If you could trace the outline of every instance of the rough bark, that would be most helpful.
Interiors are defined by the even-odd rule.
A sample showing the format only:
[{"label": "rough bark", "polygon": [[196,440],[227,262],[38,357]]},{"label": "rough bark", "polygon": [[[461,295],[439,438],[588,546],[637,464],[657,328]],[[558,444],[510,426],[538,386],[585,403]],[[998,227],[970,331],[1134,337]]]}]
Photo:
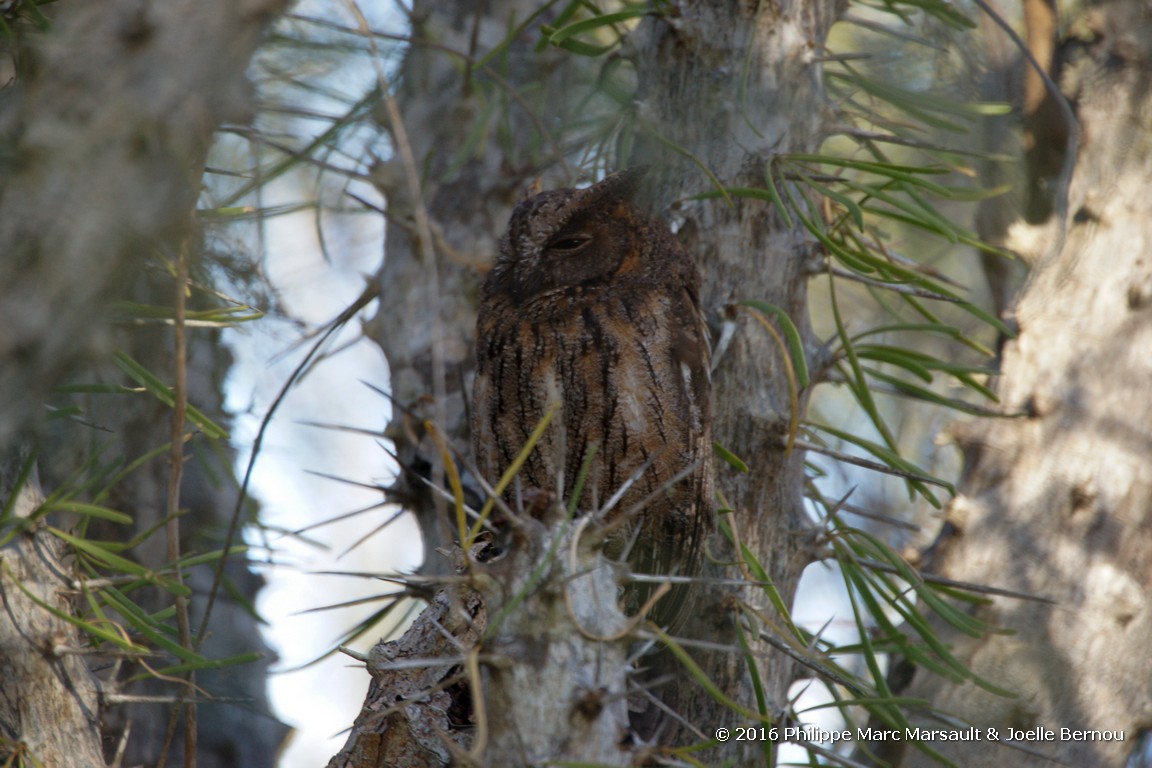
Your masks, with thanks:
[{"label": "rough bark", "polygon": [[[510,41],[504,54],[475,69],[478,59],[502,45],[514,23],[528,18],[540,5],[532,0],[504,1],[477,6],[468,2],[416,3],[413,16],[413,40],[402,70],[397,98],[406,131],[389,124],[398,156],[405,141],[429,183],[423,190],[432,242],[423,241],[410,179],[400,155],[376,168],[376,180],[388,201],[389,225],[380,280],[384,299],[367,332],[379,342],[389,361],[395,415],[390,430],[401,464],[409,470],[395,489],[418,515],[425,546],[424,575],[451,571],[444,555],[456,537],[447,510],[423,489],[420,477],[437,478],[440,459],[420,421],[433,417],[465,457],[468,453],[466,401],[473,367],[472,350],[480,279],[492,260],[510,211],[529,180],[547,174],[550,185],[574,183],[565,170],[559,128],[575,119],[576,103],[587,90],[578,61],[555,51],[534,52],[536,25]],[[538,716],[571,706],[588,692],[576,668],[597,654],[600,645],[579,635],[562,615],[551,629],[542,630],[557,607],[553,599],[566,582],[564,569],[549,568],[550,574],[484,648],[504,660],[484,669],[484,694],[472,690],[479,678],[467,676],[456,685],[465,700],[454,723],[434,701],[448,698],[444,691],[386,717],[369,718],[377,692],[390,706],[412,686],[402,669],[376,671],[365,709],[343,753],[356,766],[389,764],[387,759],[403,755],[402,765],[444,765],[462,748],[472,749],[476,727],[490,747],[477,752],[486,765],[523,764],[526,755],[577,757],[576,751],[548,751],[559,732],[512,719],[517,693],[526,682],[535,693],[544,689],[539,678],[527,682],[516,670],[517,649],[526,643],[536,648],[538,659],[521,673],[551,668],[546,684],[552,708],[536,707]],[[533,559],[545,562],[556,553],[540,549],[540,530],[536,539],[513,559],[496,567],[503,576],[484,580],[501,594],[488,597],[501,603],[519,591],[512,582],[534,572]],[[425,642],[412,652],[419,656],[456,657],[473,651],[481,637],[471,629],[453,646]],[[454,611],[467,614],[464,594],[443,591],[427,612],[433,616]],[[617,753],[615,732],[607,738],[574,742],[587,754]],[[487,697],[491,722],[471,723],[472,693]],[[623,659],[618,651],[604,668],[619,689],[623,685]],[[432,746],[426,737],[439,731],[451,732],[454,743]],[[399,644],[419,644],[421,619]],[[487,137],[475,151],[465,151],[472,131]],[[609,709],[627,719],[618,690]],[[531,712],[540,699],[533,695],[519,699]],[[384,644],[376,655],[383,658],[401,652]],[[535,643],[533,635],[552,637],[556,642]],[[608,716],[587,719],[603,728]]]},{"label": "rough bark", "polygon": [[[485,665],[481,684],[487,710],[488,745],[481,753],[486,766],[536,765],[564,761],[611,765],[635,764],[639,747],[628,736],[630,730],[626,685],[630,639],[629,626],[617,607],[618,589],[615,573],[579,525],[564,528],[562,510],[558,509],[541,523],[526,521],[506,555],[485,569],[484,588],[485,604],[503,615],[492,615],[489,625],[495,630],[481,647],[494,658]],[[540,574],[543,563],[549,570]]]},{"label": "rough bark", "polygon": [[[1019,695],[1003,699],[971,685],[957,685],[920,672],[908,692],[981,728],[995,728],[1000,739],[932,744],[959,765],[1122,765],[1152,725],[1147,679],[1152,665],[1152,611],[1147,586],[1152,580],[1152,478],[1148,471],[1152,426],[1152,259],[1152,200],[1146,190],[1152,174],[1152,58],[1152,19],[1145,4],[1116,2],[1099,4],[1074,26],[1080,37],[1065,42],[1066,60],[1061,85],[1076,101],[1083,136],[1072,179],[1066,237],[1050,254],[1038,253],[1036,269],[1018,304],[1019,337],[1006,346],[999,392],[1004,413],[1017,417],[975,423],[959,433],[967,467],[932,569],[948,577],[1031,593],[1055,600],[1055,605],[995,597],[975,615],[1012,632],[977,638],[945,633],[956,654],[981,676]],[[1061,730],[1123,732],[1123,740],[1075,737]],[[930,759],[910,751],[901,765],[928,765]],[[1014,737],[1028,752],[1004,744]]]},{"label": "rough bark", "polygon": [[51,29],[18,53],[21,66],[0,107],[0,243],[4,244],[6,269],[0,271],[0,403],[0,441],[37,422],[45,394],[80,365],[107,352],[106,305],[119,294],[124,278],[139,269],[155,242],[167,238],[178,242],[199,194],[203,160],[214,129],[223,121],[244,121],[253,109],[244,71],[268,21],[283,7],[283,0],[194,0],[157,4],[120,0],[106,3],[69,4],[57,10]]},{"label": "rough bark", "polygon": [[565,523],[563,510],[555,506],[543,520],[524,519],[504,553],[487,543],[475,545],[470,565],[457,555],[455,585],[441,590],[400,640],[376,645],[366,662],[372,679],[366,701],[343,749],[329,763],[327,768],[419,768],[464,763],[498,766],[540,765],[560,761],[608,765],[640,765],[650,746],[630,738],[629,699],[625,684],[633,628],[617,608],[617,575],[583,525]]},{"label": "rough bark", "polygon": [[[471,728],[467,728],[472,702],[465,669],[466,655],[475,648],[487,623],[481,594],[461,584],[457,589],[441,589],[399,640],[376,644],[366,661],[371,680],[365,702],[343,748],[328,762],[328,768],[371,768],[439,766],[451,764],[453,755],[463,753],[471,744]],[[464,570],[462,558],[456,557],[457,569]]]},{"label": "rough bark", "polygon": [[[727,187],[762,187],[772,155],[777,153],[817,151],[828,130],[821,102],[820,68],[811,59],[843,5],[835,2],[732,3],[682,2],[676,16],[648,20],[637,30],[635,59],[640,83],[641,156],[665,170],[664,202],[710,191],[709,181],[674,145],[702,162]],[[742,542],[758,558],[788,605],[809,555],[802,550],[803,455],[784,451],[792,412],[783,357],[769,336],[734,309],[734,302],[761,299],[785,310],[812,345],[808,324],[807,281],[812,244],[808,236],[788,227],[766,203],[737,198],[733,201],[679,202],[671,213],[689,252],[696,256],[704,278],[703,306],[712,323],[739,322],[739,328],[728,350],[722,350],[714,375],[714,438],[750,464],[751,473],[718,472],[717,483],[734,510],[730,519]],[[738,612],[735,597],[770,616],[774,613],[761,589],[712,588],[698,599],[701,619],[686,634],[735,647],[734,621],[749,621],[750,614]],[[757,709],[745,658],[731,651],[700,654],[704,669],[718,687],[752,710]],[[719,725],[750,724],[719,704],[700,686],[680,695],[679,707],[687,722],[708,734]],[[760,668],[771,716],[785,711],[787,690],[795,675],[792,666],[767,648],[752,644],[762,654]],[[734,759],[743,766],[762,763],[762,745],[747,742],[704,752],[706,760]],[[708,576],[738,578],[738,569],[710,565]],[[798,406],[803,414],[808,394],[803,392]],[[765,628],[753,620],[752,635]],[[713,552],[726,552],[717,540]],[[688,737],[668,734],[676,742]]]},{"label": "rough bark", "polygon": [[[281,0],[150,3],[121,0],[99,3],[54,5],[48,31],[17,35],[16,78],[0,104],[0,234],[5,264],[0,280],[0,445],[18,445],[22,433],[43,431],[39,457],[46,482],[70,476],[100,445],[129,462],[167,442],[171,410],[142,396],[128,404],[107,395],[85,402],[87,415],[109,431],[91,430],[60,420],[44,431],[40,420],[57,384],[101,379],[94,362],[107,360],[113,341],[163,378],[169,378],[171,334],[144,332],[115,336],[108,305],[121,298],[169,305],[175,289],[170,280],[136,294],[158,249],[170,256],[198,234],[191,226],[209,142],[220,123],[245,121],[252,113],[252,95],[244,72],[269,20],[285,5]],[[271,765],[285,729],[264,712],[247,717],[206,707],[201,710],[201,765]],[[183,552],[217,547],[235,498],[231,484],[211,481],[230,473],[228,451],[187,465]],[[118,487],[114,504],[134,517],[137,532],[153,529],[165,514],[166,462],[162,457],[134,473]],[[203,650],[211,657],[264,647],[255,622],[240,602],[225,599],[213,625],[218,628]],[[192,342],[190,396],[216,417],[227,358],[207,336]],[[156,761],[168,712],[150,704],[133,712],[133,735],[126,758],[132,764]],[[201,677],[204,689],[245,702],[265,703],[263,668]],[[165,565],[163,535],[153,535],[132,553],[153,569]],[[29,708],[67,696],[70,676],[62,676],[27,699]],[[259,584],[241,561],[228,572],[242,595],[252,598]],[[37,617],[10,607],[6,628],[29,626]],[[190,585],[202,595],[211,573],[191,575]],[[104,693],[121,693],[114,681],[106,679]],[[123,727],[122,707],[107,722]],[[7,674],[0,681],[5,697],[12,697]],[[116,540],[130,536],[121,528],[108,532]],[[165,595],[149,611],[171,604]],[[12,656],[14,666],[32,661]]]},{"label": "rough bark", "polygon": [[[706,309],[715,325],[740,317],[730,303],[745,299],[767,300],[786,310],[805,334],[810,241],[786,227],[766,206],[746,200],[672,203],[711,189],[707,177],[679,154],[658,149],[670,141],[701,161],[727,186],[760,186],[774,152],[815,151],[824,136],[819,67],[812,58],[841,7],[838,2],[734,3],[685,2],[656,8],[629,36],[621,54],[634,64],[640,86],[634,102],[637,152],[619,149],[619,165],[653,162],[660,180],[648,203],[672,220],[704,272]],[[437,412],[457,445],[463,445],[463,410],[476,299],[475,265],[488,264],[520,185],[556,158],[543,151],[529,157],[522,148],[546,141],[515,99],[508,107],[523,132],[515,150],[496,142],[464,160],[450,179],[436,173],[449,166],[446,148],[463,146],[481,111],[458,67],[432,60],[427,40],[484,54],[504,38],[512,8],[524,20],[536,3],[488,3],[483,18],[455,3],[416,4],[413,47],[405,64],[399,101],[417,163],[437,185],[426,192],[436,263],[421,260],[417,230],[406,216],[412,206],[399,160],[379,168],[379,184],[389,199],[390,225],[381,280],[384,301],[369,330],[389,357],[394,400],[411,411],[397,415],[392,431],[402,463],[413,470],[434,463],[435,450],[421,445],[420,420]],[[753,465],[752,473],[723,479],[723,491],[736,510],[731,519],[741,538],[767,568],[785,602],[790,600],[808,555],[801,551],[803,457],[783,450],[791,411],[779,350],[764,333],[742,324],[716,370],[715,438]],[[563,127],[572,110],[578,77],[563,64],[527,51],[531,36],[512,43],[507,78],[521,88],[528,73],[545,73],[526,93],[548,93],[547,125]],[[569,720],[555,721],[549,733],[525,732],[512,719],[490,721],[489,744],[518,742],[516,750],[480,755],[483,764],[520,765],[549,756],[578,757],[567,749]],[[685,683],[674,699],[689,726],[666,724],[657,735],[660,747],[697,741],[736,717],[695,685]],[[736,647],[737,597],[762,610],[768,604],[762,590],[709,592],[687,634]],[[493,663],[484,676],[487,701],[554,702],[571,712],[578,680],[544,676],[561,687],[545,689]],[[519,617],[504,617],[511,644],[533,636],[552,637],[548,622],[556,589],[547,581],[526,595],[516,589],[502,594],[517,595]],[[754,710],[756,706],[743,655],[730,652],[703,655],[706,670],[719,688]],[[451,530],[429,501],[418,508],[428,558],[425,573],[443,572],[443,557],[433,553],[451,540]],[[772,716],[784,711],[793,666],[774,657],[762,670]],[[711,762],[731,758],[746,766],[765,762],[762,745],[731,743],[699,756]],[[615,763],[627,759],[616,742],[592,743],[614,730],[607,728],[583,742],[586,754]],[[514,558],[519,568],[541,567],[540,550],[528,547],[537,560]],[[716,566],[709,575],[733,577],[739,569]],[[599,653],[609,661],[618,651],[610,642]],[[712,553],[731,560],[718,537]],[[411,499],[419,481],[398,489]],[[475,22],[479,44],[468,49]],[[531,742],[544,735],[552,748]]]},{"label": "rough bark", "polygon": [[[76,628],[49,610],[71,613],[72,573],[61,541],[38,524],[31,524],[0,549],[0,671],[0,761],[7,765],[42,765],[60,768],[92,768],[105,765],[101,752],[99,705],[96,684],[84,660],[81,635]],[[26,520],[44,500],[35,471],[21,480],[21,474],[29,467],[30,453],[11,449],[0,461],[0,506],[9,511],[14,521]]]}]

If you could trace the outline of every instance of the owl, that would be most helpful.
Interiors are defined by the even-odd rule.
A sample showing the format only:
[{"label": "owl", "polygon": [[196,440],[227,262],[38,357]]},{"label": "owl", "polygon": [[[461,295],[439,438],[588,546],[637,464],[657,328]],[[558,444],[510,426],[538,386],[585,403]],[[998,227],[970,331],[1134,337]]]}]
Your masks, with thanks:
[{"label": "owl", "polygon": [[[521,469],[520,487],[546,490],[569,502],[586,457],[593,456],[576,507],[582,514],[600,510],[627,485],[606,518],[628,515],[605,549],[610,556],[626,555],[634,572],[685,575],[698,573],[702,538],[711,521],[710,337],[700,306],[700,277],[692,261],[665,224],[630,202],[644,171],[636,169],[617,173],[588,188],[550,191],[527,198],[514,209],[495,264],[484,283],[478,321],[471,433],[479,473],[494,486],[548,411],[557,406],[553,420]],[[657,605],[653,616],[661,624],[674,625],[685,588],[677,587]],[[639,608],[651,586],[626,590],[626,608]]]}]

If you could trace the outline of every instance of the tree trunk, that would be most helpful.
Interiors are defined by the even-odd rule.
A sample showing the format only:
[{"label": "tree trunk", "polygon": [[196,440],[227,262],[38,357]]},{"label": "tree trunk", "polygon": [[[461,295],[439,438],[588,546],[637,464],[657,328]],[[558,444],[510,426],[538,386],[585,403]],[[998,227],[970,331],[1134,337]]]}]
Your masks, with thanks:
[{"label": "tree trunk", "polygon": [[[676,17],[646,19],[636,33],[640,157],[665,172],[660,201],[679,224],[678,234],[701,268],[704,280],[702,303],[711,324],[738,323],[732,344],[714,362],[713,411],[715,440],[746,461],[752,471],[742,474],[720,465],[716,483],[734,510],[727,521],[738,532],[739,540],[760,561],[786,605],[791,605],[796,586],[810,555],[802,551],[804,467],[802,453],[785,451],[792,414],[784,354],[767,333],[735,308],[735,302],[759,299],[783,309],[798,327],[809,350],[815,347],[808,324],[807,292],[812,240],[803,230],[788,227],[766,202],[742,198],[690,202],[690,197],[713,190],[710,181],[694,163],[701,162],[726,187],[763,188],[774,153],[817,152],[828,128],[821,98],[821,69],[810,60],[845,4],[838,2],[735,3],[685,2]],[[776,619],[764,589],[701,586],[699,621],[684,630],[691,637],[737,648],[735,622],[747,623],[751,639],[766,628],[751,611],[736,608],[741,603]],[[757,709],[747,659],[733,650],[700,654],[700,663],[717,687],[750,709]],[[750,642],[765,690],[769,718],[783,714],[795,668],[763,643]],[[721,705],[701,687],[693,686],[678,702],[686,721],[710,738],[715,727],[754,724]],[[734,759],[741,765],[762,764],[764,744],[735,741],[704,755],[710,760]],[[739,579],[739,569],[708,564],[706,577]],[[734,553],[716,539],[712,550],[719,560],[731,562]],[[809,392],[801,392],[798,407],[803,415]],[[669,735],[673,744],[689,737]]]},{"label": "tree trunk", "polygon": [[223,121],[244,121],[252,109],[243,73],[267,23],[282,6],[282,0],[186,1],[152,6],[125,0],[63,7],[54,16],[50,30],[19,49],[17,81],[0,107],[0,133],[6,145],[0,164],[0,243],[4,243],[6,268],[0,271],[0,370],[0,441],[39,420],[46,393],[82,364],[107,351],[106,307],[119,293],[125,279],[139,270],[158,241],[180,242],[199,194],[204,158],[214,130]]},{"label": "tree trunk", "polygon": [[[1012,632],[977,638],[944,633],[955,653],[979,675],[1019,695],[1003,699],[970,684],[959,686],[920,671],[908,693],[983,729],[984,740],[932,744],[959,765],[1121,766],[1152,727],[1147,678],[1152,665],[1152,611],[1147,586],[1152,580],[1152,478],[1148,471],[1152,436],[1152,270],[1152,199],[1147,192],[1152,172],[1152,90],[1152,21],[1144,3],[1098,3],[1073,27],[1079,36],[1065,42],[1062,87],[1076,103],[1083,136],[1070,189],[1065,239],[1037,257],[1035,270],[1018,304],[1019,336],[1006,346],[999,392],[1005,419],[972,423],[959,434],[967,465],[932,570],[950,578],[1021,591],[1053,600],[1052,604],[995,597],[975,611],[979,618]],[[926,756],[909,751],[902,765],[929,765]]]},{"label": "tree trunk", "polygon": [[[176,289],[169,275],[139,293],[160,250],[169,258],[199,234],[193,225],[209,143],[221,122],[246,122],[254,110],[245,71],[269,21],[283,8],[281,0],[146,3],[119,1],[41,7],[51,15],[46,32],[33,32],[20,22],[5,42],[12,45],[17,74],[0,107],[4,151],[0,157],[0,239],[5,253],[0,286],[0,446],[36,444],[46,485],[83,475],[99,446],[108,449],[102,460],[131,462],[168,441],[172,410],[147,395],[96,395],[85,401],[85,412],[103,431],[58,419],[44,429],[45,405],[65,398],[54,391],[61,383],[95,383],[114,343],[171,383],[171,333],[113,329],[109,306],[118,299],[170,306]],[[17,687],[23,678],[0,674],[0,722],[17,724],[4,735],[25,740],[31,755],[46,765],[101,764],[83,737],[104,718],[108,750],[118,748],[118,730],[132,720],[128,751],[119,758],[133,764],[156,762],[166,727],[168,710],[151,702],[99,712],[91,699],[92,681],[78,672],[77,655],[39,658],[51,645],[34,643],[46,625],[60,624],[32,603],[19,604],[15,577],[58,608],[59,579],[76,575],[57,569],[46,582],[26,548],[35,543],[44,563],[52,561],[58,542],[38,531],[21,534],[9,547],[24,551],[28,570],[3,577],[8,610],[1,623],[24,641],[4,643],[5,663],[14,669],[49,664],[59,674],[44,676],[37,688]],[[264,666],[254,665],[246,672],[204,673],[201,688],[233,702],[201,708],[200,766],[272,765],[285,728],[251,703],[266,704]],[[188,462],[183,487],[182,552],[219,547],[236,499],[228,450]],[[166,514],[167,456],[140,467],[117,486],[114,505],[134,518],[133,533],[154,532],[130,554],[153,570],[167,565],[162,533],[154,533]],[[222,598],[204,654],[219,657],[266,649],[246,605],[260,584],[242,560],[228,565],[238,599]],[[191,334],[190,397],[217,419],[224,371],[230,359],[218,349],[215,336]],[[82,708],[82,723],[62,704],[55,724],[20,722],[15,711],[46,710],[68,701]],[[77,737],[67,762],[39,749],[49,732]],[[210,565],[189,576],[189,585],[202,596],[212,578]],[[70,653],[80,642],[66,624],[51,641]],[[101,705],[115,703],[119,680],[103,680]],[[128,540],[127,528],[110,526],[105,532],[115,541]],[[167,593],[148,612],[171,606]],[[245,716],[235,714],[236,700],[244,701]],[[155,692],[170,697],[174,688],[168,684]]]},{"label": "tree trunk", "polygon": [[[651,206],[669,217],[705,275],[704,306],[716,329],[732,321],[738,329],[714,373],[715,438],[753,466],[750,474],[725,473],[718,482],[735,511],[724,519],[764,566],[783,600],[789,603],[808,554],[801,552],[803,457],[784,448],[792,415],[782,352],[758,326],[747,322],[732,302],[761,299],[785,310],[814,350],[807,320],[808,237],[787,228],[766,203],[745,199],[689,202],[687,197],[716,189],[690,156],[714,173],[724,186],[763,187],[773,152],[817,151],[825,133],[819,67],[812,59],[843,3],[823,0],[776,4],[687,2],[657,6],[628,33],[620,55],[634,66],[638,89],[624,107],[625,136],[613,152],[616,166],[655,163]],[[532,53],[539,23],[530,24],[504,49],[502,39],[540,4],[523,2],[427,2],[414,4],[412,45],[403,68],[397,101],[405,133],[391,125],[397,156],[377,169],[377,182],[388,199],[389,221],[380,310],[368,329],[388,356],[396,411],[390,433],[408,477],[394,490],[416,510],[425,539],[425,575],[450,572],[443,554],[454,537],[447,509],[438,509],[416,475],[437,476],[438,452],[423,430],[424,419],[436,417],[458,449],[466,445],[464,420],[479,274],[490,263],[511,207],[527,179],[544,174],[547,187],[571,184],[556,144],[568,150],[590,140],[577,129],[596,104],[586,89],[592,61],[553,51]],[[685,633],[690,638],[722,643],[731,650],[707,653],[689,648],[719,689],[753,711],[758,707],[746,664],[753,658],[765,683],[768,719],[783,713],[794,670],[755,639],[764,628],[754,611],[774,614],[764,589],[701,588],[700,609]],[[548,734],[516,732],[522,725],[501,710],[487,723],[489,744],[520,744],[524,750],[479,755],[484,764],[518,764],[560,756],[570,760],[625,756],[611,727],[594,732],[575,753],[559,721]],[[561,703],[576,713],[582,685],[571,676],[526,676],[507,673],[502,665],[523,663],[514,653],[501,660],[487,657],[483,697],[489,702]],[[542,617],[559,618],[548,607],[569,577],[553,568],[525,596],[523,575],[494,576],[532,624],[505,617],[504,635],[481,648],[486,654],[554,631]],[[690,728],[667,722],[658,735],[660,747],[697,741],[739,717],[686,678],[675,700]],[[384,765],[375,747],[357,750],[354,743],[378,740],[380,698],[371,697],[338,765]],[[709,762],[732,758],[742,765],[766,764],[765,745],[734,741],[700,755]],[[405,141],[420,172],[429,225],[422,224],[412,191],[412,170],[404,162]],[[414,741],[444,721],[410,714]],[[717,535],[710,544],[712,556],[731,562],[731,548]],[[749,628],[750,657],[738,651],[737,620]],[[501,76],[466,64],[498,48],[502,53],[485,64]],[[709,577],[739,578],[739,568],[709,565]],[[493,122],[488,111],[497,97],[511,125]],[[526,547],[541,556],[543,539],[529,537]],[[382,656],[396,656],[397,646],[378,646]],[[419,765],[442,765],[442,757],[428,756]],[[448,56],[445,49],[468,51],[471,58]],[[602,652],[615,657],[620,642]],[[556,680],[545,688],[529,680]],[[477,135],[489,144],[471,148]],[[538,739],[551,738],[551,753]]]},{"label": "tree trunk", "polygon": [[[101,750],[99,703],[95,682],[85,663],[80,632],[51,611],[71,613],[70,595],[75,591],[61,541],[38,525],[31,527],[0,548],[0,603],[5,617],[0,622],[0,676],[4,706],[0,707],[0,760],[5,765],[42,765],[63,768],[92,768],[105,765]],[[44,501],[28,451],[11,450],[0,461],[0,505],[17,520],[24,520]]]}]

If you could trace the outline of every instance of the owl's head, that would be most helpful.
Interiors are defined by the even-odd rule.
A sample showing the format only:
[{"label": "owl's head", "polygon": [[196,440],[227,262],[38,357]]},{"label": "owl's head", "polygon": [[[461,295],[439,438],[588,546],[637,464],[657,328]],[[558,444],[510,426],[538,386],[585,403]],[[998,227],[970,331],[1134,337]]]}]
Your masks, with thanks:
[{"label": "owl's head", "polygon": [[635,252],[641,241],[651,236],[650,219],[630,202],[646,170],[640,167],[610,175],[598,183],[583,189],[564,189],[540,193],[524,200],[513,211],[506,233],[501,241],[500,252],[486,286],[488,293],[506,293],[518,302],[553,290],[574,286],[588,286],[609,280],[616,274],[627,255]]}]

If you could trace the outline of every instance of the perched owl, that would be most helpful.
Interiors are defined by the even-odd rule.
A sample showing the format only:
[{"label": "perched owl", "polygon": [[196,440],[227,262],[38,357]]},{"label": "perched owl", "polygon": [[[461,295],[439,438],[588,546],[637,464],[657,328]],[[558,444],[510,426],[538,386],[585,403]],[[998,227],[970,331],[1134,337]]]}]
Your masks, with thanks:
[{"label": "perched owl", "polygon": [[[568,502],[585,458],[593,446],[597,448],[576,509],[583,513],[601,509],[629,479],[636,479],[607,515],[610,520],[649,500],[607,547],[609,556],[618,556],[635,539],[627,556],[634,572],[691,575],[698,571],[705,529],[710,527],[712,509],[709,335],[700,307],[700,275],[665,223],[643,212],[630,201],[644,171],[619,172],[588,188],[550,191],[525,199],[514,209],[495,264],[484,285],[477,330],[477,372],[473,394],[472,439],[478,470],[494,486],[553,403],[561,403],[551,425],[520,471],[520,487],[546,489]],[[685,590],[677,587],[656,606],[654,617],[662,624],[676,625]],[[626,608],[638,609],[651,587],[628,590]]]}]

